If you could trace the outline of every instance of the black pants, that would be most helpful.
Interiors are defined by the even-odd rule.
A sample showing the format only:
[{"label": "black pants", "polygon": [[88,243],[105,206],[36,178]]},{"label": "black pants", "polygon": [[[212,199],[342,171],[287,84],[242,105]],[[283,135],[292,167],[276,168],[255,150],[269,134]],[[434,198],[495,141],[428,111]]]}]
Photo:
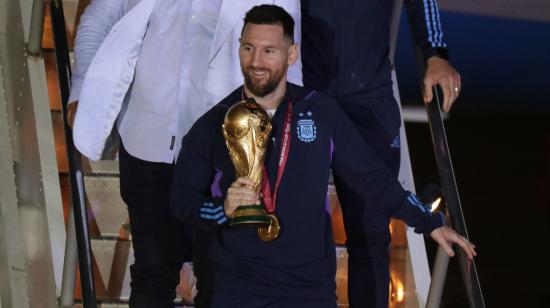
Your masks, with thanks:
[{"label": "black pants", "polygon": [[[347,238],[347,244],[349,256],[348,265],[348,287],[350,308],[387,308],[389,291],[389,248],[391,241],[389,230],[390,216],[377,210],[365,209],[363,199],[353,191],[335,173],[334,178],[337,191],[342,207]],[[383,98],[360,103],[342,103],[342,107],[361,135],[369,144],[397,177],[399,171],[400,159],[399,129],[401,124],[398,106],[393,96]]]},{"label": "black pants", "polygon": [[130,220],[135,262],[130,268],[131,284],[130,307],[141,308],[141,307],[154,308],[174,307],[175,289],[179,281],[179,271],[183,262],[190,259],[191,251],[191,241],[190,228],[186,228],[170,216],[170,194],[174,169],[174,164],[157,163],[140,160],[128,154],[121,143],[119,152],[120,184],[121,195],[128,208]]}]

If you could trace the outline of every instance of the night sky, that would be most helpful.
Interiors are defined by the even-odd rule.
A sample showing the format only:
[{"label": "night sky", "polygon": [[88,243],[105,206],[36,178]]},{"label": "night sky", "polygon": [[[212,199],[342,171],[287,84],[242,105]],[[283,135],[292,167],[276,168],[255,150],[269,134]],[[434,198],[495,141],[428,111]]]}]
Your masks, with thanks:
[{"label": "night sky", "polygon": [[[546,307],[550,301],[550,293],[547,282],[550,276],[550,257],[542,252],[550,241],[550,22],[538,22],[443,11],[441,17],[450,51],[452,63],[462,75],[463,91],[446,123],[448,140],[470,239],[477,245],[478,256],[476,261],[487,307]],[[407,124],[407,133],[417,191],[429,183],[439,181],[427,124]],[[396,67],[402,100],[405,105],[422,104],[417,70],[406,18],[403,17],[396,55]],[[456,261],[451,261],[442,307],[468,307]],[[436,249],[429,243],[429,252],[432,258]]]}]

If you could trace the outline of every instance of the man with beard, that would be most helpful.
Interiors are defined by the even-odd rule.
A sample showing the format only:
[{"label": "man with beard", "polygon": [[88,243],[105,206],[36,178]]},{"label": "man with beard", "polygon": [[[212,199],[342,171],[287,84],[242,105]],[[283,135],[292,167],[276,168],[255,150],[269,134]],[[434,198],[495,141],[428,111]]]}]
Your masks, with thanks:
[{"label": "man with beard", "polygon": [[[368,142],[397,179],[400,167],[400,129],[401,123],[399,107],[394,98],[389,55],[390,26],[393,0],[301,0],[302,18],[302,52],[304,85],[320,91],[334,98],[355,126],[363,139]],[[391,240],[389,229],[390,217],[386,213],[355,205],[364,202],[363,198],[358,194],[335,171],[334,181],[343,212],[349,258],[348,270],[350,308],[388,308],[389,284],[389,248]],[[459,94],[461,86],[460,76],[447,60],[448,54],[445,43],[436,0],[426,0],[420,1],[404,0],[416,43],[421,52],[426,65],[426,72],[423,78],[425,102],[432,101],[432,86],[440,84],[444,95],[443,108],[447,113]]]},{"label": "man with beard", "polygon": [[[83,155],[95,160],[100,158],[104,148],[116,150],[109,141],[119,138],[109,138],[113,125],[120,136],[119,159],[121,196],[127,205],[131,224],[132,241],[135,262],[130,266],[131,284],[130,307],[172,307],[182,262],[189,259],[193,242],[194,271],[198,279],[194,305],[198,308],[209,308],[211,277],[209,268],[200,266],[205,248],[190,238],[190,228],[170,216],[169,195],[180,142],[196,119],[242,83],[237,51],[245,12],[256,4],[275,2],[285,8],[299,20],[299,0],[92,0],[80,20],[75,43],[75,59],[68,117],[71,123],[75,111],[78,110],[73,132],[76,146]],[[296,64],[288,76],[293,82],[301,83],[301,67]]]},{"label": "man with beard", "polygon": [[[212,233],[209,242],[216,279],[214,287],[213,307],[286,307],[335,308],[335,250],[332,237],[330,216],[325,207],[329,171],[331,167],[367,202],[354,206],[369,206],[403,220],[417,232],[430,234],[450,255],[454,254],[449,243],[458,243],[470,259],[475,255],[474,245],[445,225],[441,213],[432,213],[419,203],[414,195],[405,191],[369,145],[365,143],[338,105],[328,96],[287,82],[287,70],[298,58],[298,48],[293,39],[294,20],[285,10],[272,4],[253,7],[246,15],[240,42],[239,57],[245,83],[209,111],[196,122],[183,140],[181,152],[177,161],[172,194],[172,213],[176,218],[193,224]],[[252,189],[254,182],[247,178],[237,178],[222,131],[222,124],[229,108],[239,101],[252,97],[271,116],[272,132],[267,142],[262,195]],[[233,228],[228,225],[237,207],[260,203],[260,198],[266,206],[267,211],[279,220],[281,228],[276,237],[268,241],[259,234],[256,228]]]}]

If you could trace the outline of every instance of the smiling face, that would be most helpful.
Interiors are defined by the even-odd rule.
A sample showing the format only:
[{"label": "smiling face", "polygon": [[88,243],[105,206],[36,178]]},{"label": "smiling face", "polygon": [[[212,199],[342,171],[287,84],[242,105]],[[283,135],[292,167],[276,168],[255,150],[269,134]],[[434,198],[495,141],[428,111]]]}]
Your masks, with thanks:
[{"label": "smiling face", "polygon": [[245,81],[245,87],[253,94],[259,97],[265,97],[274,92],[286,82],[286,73],[289,65],[293,64],[296,60],[298,55],[297,46],[288,38],[284,36],[282,24],[261,24],[247,23],[244,28],[240,42],[239,55],[241,68]]}]

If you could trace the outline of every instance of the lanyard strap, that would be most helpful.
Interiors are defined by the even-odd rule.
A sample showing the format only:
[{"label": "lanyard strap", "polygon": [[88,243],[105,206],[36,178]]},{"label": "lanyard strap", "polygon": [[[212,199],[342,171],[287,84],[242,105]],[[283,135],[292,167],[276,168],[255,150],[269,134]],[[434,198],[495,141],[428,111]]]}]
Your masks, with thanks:
[{"label": "lanyard strap", "polygon": [[276,202],[278,190],[281,182],[282,177],[288,158],[289,151],[290,147],[291,137],[291,126],[292,106],[292,102],[288,101],[288,107],[285,122],[283,133],[283,138],[278,163],[277,176],[273,194],[271,192],[270,184],[269,179],[265,165],[263,166],[262,185],[262,191],[264,204],[268,213],[273,213],[275,209]]}]

